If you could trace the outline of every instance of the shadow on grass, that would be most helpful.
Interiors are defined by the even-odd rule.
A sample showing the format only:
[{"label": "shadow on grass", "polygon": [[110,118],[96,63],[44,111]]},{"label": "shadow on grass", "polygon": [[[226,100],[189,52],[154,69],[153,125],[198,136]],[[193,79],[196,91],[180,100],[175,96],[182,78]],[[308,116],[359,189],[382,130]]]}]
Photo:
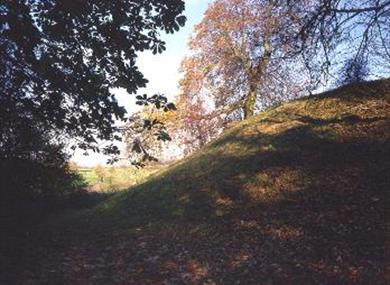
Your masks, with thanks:
[{"label": "shadow on grass", "polygon": [[[195,267],[198,276],[186,284],[204,284],[210,278],[218,284],[232,284],[237,280],[243,280],[248,284],[385,284],[387,257],[386,231],[389,225],[389,196],[390,150],[388,113],[369,117],[353,114],[324,118],[291,112],[272,116],[274,121],[249,122],[245,127],[231,129],[221,138],[210,144],[200,152],[124,193],[118,193],[104,200],[91,210],[71,219],[61,242],[57,242],[50,250],[62,253],[67,250],[77,255],[80,248],[84,249],[83,261],[95,267],[100,251],[136,269],[139,284],[145,283],[145,277],[156,276],[156,282],[175,277],[181,280],[183,274],[172,269],[163,270],[147,260],[158,255],[157,262],[170,264],[171,268]],[[70,269],[64,271],[56,270],[63,280],[76,279],[79,273]],[[108,276],[115,276],[113,267],[104,264],[99,270]],[[73,237],[81,243],[72,251],[68,243]],[[61,256],[49,268],[61,267]],[[102,244],[96,242],[97,236],[105,238]],[[48,272],[38,268],[43,277]],[[276,129],[267,129],[267,122]],[[96,270],[90,270],[87,274],[95,274]],[[70,233],[69,228],[78,228]],[[66,249],[57,249],[58,245]]]},{"label": "shadow on grass", "polygon": [[45,236],[51,232],[51,228],[39,230],[46,234],[42,234],[38,238],[35,234],[39,228],[44,227],[48,219],[52,219],[59,215],[66,215],[66,213],[93,207],[112,196],[113,194],[81,191],[60,197],[37,197],[33,199],[22,200],[19,196],[17,200],[2,200],[0,208],[0,265],[1,269],[0,278],[0,282],[8,282],[6,284],[15,284],[16,276],[20,273],[16,271],[18,267],[28,256],[28,251],[33,248],[38,244],[44,244],[49,237]]},{"label": "shadow on grass", "polygon": [[[389,185],[388,181],[390,145],[386,138],[376,137],[355,138],[340,140],[325,137],[313,131],[313,125],[299,125],[275,135],[260,134],[252,138],[242,135],[238,130],[230,133],[224,144],[219,141],[209,147],[218,146],[220,153],[204,152],[139,186],[126,193],[116,195],[93,213],[97,218],[94,230],[107,232],[108,237],[118,230],[140,228],[147,231],[147,246],[143,249],[147,258],[158,253],[156,249],[165,246],[171,251],[158,262],[172,262],[171,258],[186,250],[188,254],[176,263],[178,267],[197,267],[198,272],[188,284],[201,284],[209,279],[218,280],[222,284],[230,284],[237,280],[245,280],[246,284],[268,283],[281,284],[288,280],[292,284],[385,284],[385,272],[388,259],[386,255],[386,229],[388,225]],[[228,151],[225,146],[233,140],[247,151],[238,155]],[[156,275],[156,280],[168,278],[157,268],[148,268],[147,277]],[[136,255],[138,248],[131,243],[122,254],[133,249]],[[260,148],[269,144],[273,145],[272,150]],[[129,264],[134,264],[133,258],[125,257]],[[112,246],[112,235],[108,240]]]},{"label": "shadow on grass", "polygon": [[[200,154],[137,187],[110,200],[102,208],[97,227],[105,227],[113,217],[119,223],[110,223],[116,226],[138,226],[147,223],[157,223],[181,219],[191,221],[217,218],[221,214],[233,212],[252,204],[257,206],[267,200],[285,202],[299,197],[308,203],[308,209],[313,205],[319,205],[328,203],[323,199],[329,199],[330,203],[345,202],[356,199],[362,202],[376,195],[385,196],[384,186],[388,185],[383,177],[385,172],[389,170],[388,160],[390,145],[388,140],[369,138],[352,138],[348,140],[339,140],[326,133],[313,131],[317,124],[327,124],[327,121],[317,122],[294,127],[274,135],[260,133],[254,137],[242,135],[239,130],[235,130],[225,137],[210,145],[209,148],[220,150]],[[223,151],[232,141],[242,149],[246,149],[244,153]],[[367,121],[361,118],[356,124]],[[272,145],[271,149],[261,147]],[[376,119],[369,121],[375,123]]]},{"label": "shadow on grass", "polygon": [[[388,160],[383,157],[389,157],[389,140],[385,133],[390,130],[386,125],[389,119],[387,113],[378,113],[376,109],[381,110],[386,107],[381,100],[388,95],[389,80],[347,86],[306,100],[311,100],[333,104],[328,98],[334,98],[338,100],[364,100],[351,108],[347,104],[338,116],[338,103],[329,107],[332,111],[325,118],[317,117],[317,112],[307,112],[299,106],[272,111],[267,118],[249,122],[244,127],[231,129],[223,136],[210,144],[203,150],[159,175],[154,177],[124,193],[118,194],[99,207],[96,217],[91,217],[92,224],[96,221],[96,228],[137,226],[147,223],[157,223],[175,220],[205,220],[268,200],[282,201],[293,192],[303,196],[333,197],[339,199],[337,191],[330,191],[329,184],[335,189],[349,183],[352,197],[365,187],[375,188],[378,183],[383,183],[384,171],[388,171]],[[285,129],[281,128],[274,131],[262,131],[263,122],[266,128],[268,122],[270,126],[287,124]],[[368,111],[358,114],[354,111],[366,108],[365,99],[377,100]],[[370,196],[375,189],[369,189],[366,194]],[[341,133],[334,130],[337,126]]]}]

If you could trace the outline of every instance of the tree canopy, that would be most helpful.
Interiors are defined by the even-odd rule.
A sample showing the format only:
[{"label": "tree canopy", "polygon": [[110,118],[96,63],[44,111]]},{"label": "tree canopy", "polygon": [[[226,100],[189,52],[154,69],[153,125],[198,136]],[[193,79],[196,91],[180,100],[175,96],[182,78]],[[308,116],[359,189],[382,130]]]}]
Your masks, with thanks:
[{"label": "tree canopy", "polygon": [[[0,184],[4,186],[0,192],[2,199],[30,194],[49,192],[65,192],[74,188],[75,175],[67,166],[66,142],[72,141],[72,149],[78,147],[85,150],[103,151],[107,154],[118,154],[119,150],[114,143],[105,147],[101,147],[101,141],[110,141],[122,139],[116,122],[126,120],[126,110],[119,105],[111,90],[113,88],[125,88],[128,93],[135,94],[140,87],[145,87],[147,80],[137,67],[137,57],[140,52],[150,50],[155,54],[165,51],[165,45],[160,36],[161,32],[173,33],[185,24],[184,0],[140,0],[136,1],[124,0],[119,1],[101,0],[0,0]],[[159,105],[164,98],[142,96],[139,101]]]},{"label": "tree canopy", "polygon": [[[182,65],[184,77],[181,82],[182,92],[191,97],[195,92],[198,96],[202,92],[212,97],[216,107],[223,113],[230,114],[241,109],[243,117],[247,118],[253,115],[258,101],[264,105],[269,99],[288,92],[269,87],[281,86],[290,87],[294,84],[288,74],[287,61],[283,60],[294,46],[294,35],[300,30],[303,11],[295,6],[280,5],[278,1],[226,0],[217,0],[210,5],[201,23],[196,26],[194,35],[191,39],[189,44],[194,54],[185,60]],[[290,64],[290,71],[294,69]]]},{"label": "tree canopy", "polygon": [[182,14],[184,10],[184,0],[141,0],[137,1],[77,0],[72,1],[62,0],[39,1],[35,0],[0,0],[0,110],[2,146],[4,146],[12,129],[17,128],[15,121],[30,118],[55,134],[77,139],[79,148],[99,150],[97,139],[110,140],[119,138],[115,133],[115,120],[125,120],[126,109],[120,106],[109,88],[124,88],[130,93],[136,93],[139,87],[144,87],[147,81],[137,67],[136,61],[138,52],[150,50],[154,53],[162,53],[165,49],[165,44],[160,37],[160,31],[172,33],[184,25],[186,18]]},{"label": "tree canopy", "polygon": [[[390,1],[386,0],[357,0],[353,1],[345,0],[324,0],[314,1],[310,0],[307,8],[301,29],[296,37],[296,43],[297,47],[295,54],[303,57],[311,73],[312,79],[317,82],[324,79],[334,76],[335,67],[342,68],[348,60],[357,63],[362,59],[375,68],[371,69],[371,74],[382,77],[390,72]],[[295,5],[294,1],[287,1],[291,5]]]}]

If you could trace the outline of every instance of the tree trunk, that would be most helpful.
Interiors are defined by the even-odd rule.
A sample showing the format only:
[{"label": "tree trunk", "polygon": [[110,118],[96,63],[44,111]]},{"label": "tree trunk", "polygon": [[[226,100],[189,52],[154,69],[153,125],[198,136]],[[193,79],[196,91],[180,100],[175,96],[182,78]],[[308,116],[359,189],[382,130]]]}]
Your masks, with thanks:
[{"label": "tree trunk", "polygon": [[257,97],[256,90],[255,86],[252,86],[251,84],[249,92],[245,100],[243,110],[244,108],[244,119],[247,119],[253,116]]},{"label": "tree trunk", "polygon": [[270,35],[267,31],[264,36],[263,48],[264,52],[263,56],[259,61],[257,65],[256,65],[248,72],[249,82],[249,92],[245,99],[244,104],[244,119],[250,118],[254,115],[254,111],[257,97],[257,87],[263,79],[264,74],[265,74],[269,64],[271,55],[271,48]]},{"label": "tree trunk", "polygon": [[[257,64],[248,70],[249,84],[249,92],[245,99],[244,104],[244,119],[250,118],[254,115],[254,111],[257,97],[257,87],[263,79],[269,65],[272,52],[271,40],[272,28],[271,23],[266,23],[267,28],[264,33],[262,46],[263,48],[263,54],[261,58]],[[267,11],[268,21],[273,21],[272,12],[272,8],[276,6],[275,1],[270,1]]]}]

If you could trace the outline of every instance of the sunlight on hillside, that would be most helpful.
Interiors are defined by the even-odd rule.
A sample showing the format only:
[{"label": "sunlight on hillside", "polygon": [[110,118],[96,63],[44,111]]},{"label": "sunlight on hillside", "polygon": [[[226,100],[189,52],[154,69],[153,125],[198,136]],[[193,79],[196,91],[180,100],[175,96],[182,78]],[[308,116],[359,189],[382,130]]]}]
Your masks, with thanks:
[{"label": "sunlight on hillside", "polygon": [[277,285],[390,284],[390,184],[390,1],[307,0],[297,1],[253,0],[169,0],[137,1],[86,0],[70,1],[4,0],[0,5],[0,285],[149,285],[207,285],[254,284]]},{"label": "sunlight on hillside", "polygon": [[[265,265],[264,270],[276,278],[269,264],[273,264],[288,276],[292,270],[302,270],[314,278],[332,280],[328,272],[338,267],[338,274],[350,282],[354,277],[365,281],[368,273],[383,279],[381,260],[385,251],[384,234],[386,230],[386,206],[389,202],[387,174],[390,168],[388,159],[390,135],[389,123],[390,105],[389,80],[347,86],[331,92],[280,105],[229,129],[218,139],[213,141],[191,156],[158,173],[139,185],[117,194],[89,210],[73,214],[61,222],[61,227],[70,222],[72,226],[66,230],[73,233],[70,237],[94,237],[99,243],[112,244],[111,239],[117,240],[119,247],[128,247],[126,238],[131,236],[137,246],[131,250],[140,251],[137,256],[153,251],[156,258],[155,265],[171,272],[175,266],[186,264],[190,282],[217,277],[221,268],[228,268],[237,279],[240,273],[234,270],[245,266],[249,273],[242,273],[250,280],[259,274],[259,257]],[[191,255],[178,255],[183,249],[192,250]],[[220,281],[224,283],[229,275],[222,275]],[[368,247],[369,251],[359,251],[362,246]]]}]

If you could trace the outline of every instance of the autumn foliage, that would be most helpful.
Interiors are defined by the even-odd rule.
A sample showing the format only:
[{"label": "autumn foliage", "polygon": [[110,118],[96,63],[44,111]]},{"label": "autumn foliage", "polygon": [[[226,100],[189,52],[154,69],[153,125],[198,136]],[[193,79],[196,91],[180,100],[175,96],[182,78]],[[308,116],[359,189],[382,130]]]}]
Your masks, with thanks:
[{"label": "autumn foliage", "polygon": [[181,119],[183,125],[197,146],[201,146],[220,131],[229,122],[251,117],[258,110],[281,101],[299,96],[302,92],[302,78],[297,70],[302,69],[303,65],[296,60],[292,61],[289,57],[294,48],[294,36],[303,24],[301,20],[304,6],[307,1],[303,1],[301,6],[287,5],[282,5],[275,1],[259,1],[219,0],[212,3],[207,10],[201,23],[196,26],[194,34],[189,43],[192,55],[184,59],[181,67],[183,78],[180,83],[181,92],[178,98],[179,110],[183,109]]}]

